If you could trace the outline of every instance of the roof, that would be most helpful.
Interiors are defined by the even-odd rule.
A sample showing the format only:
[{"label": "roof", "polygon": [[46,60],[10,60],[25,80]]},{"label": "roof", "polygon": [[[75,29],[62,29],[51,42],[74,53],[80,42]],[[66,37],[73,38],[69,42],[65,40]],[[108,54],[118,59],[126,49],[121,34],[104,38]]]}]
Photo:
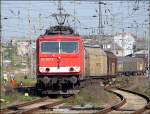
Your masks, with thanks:
[{"label": "roof", "polygon": [[123,61],[133,61],[131,62],[135,61],[139,61],[144,59],[142,59],[137,57],[132,57],[125,56],[121,57],[117,57],[118,62]]},{"label": "roof", "polygon": [[80,36],[74,36],[70,35],[70,36],[61,35],[53,36],[55,35],[51,36],[43,36],[45,35],[41,36],[37,39],[40,40],[44,40],[42,41],[46,40],[45,41],[50,40],[54,40],[57,39],[55,40],[60,39],[75,40],[82,40]]},{"label": "roof", "polygon": [[89,55],[95,55],[102,56],[106,56],[106,53],[104,52],[105,51],[100,48],[96,47],[85,47],[86,51],[87,52],[91,54]]},{"label": "roof", "polygon": [[135,43],[136,47],[137,50],[142,50],[147,48],[146,44],[147,45],[146,39],[136,39],[136,45]]},{"label": "roof", "polygon": [[147,54],[149,52],[146,50],[141,50],[139,51],[133,53],[135,54]]}]

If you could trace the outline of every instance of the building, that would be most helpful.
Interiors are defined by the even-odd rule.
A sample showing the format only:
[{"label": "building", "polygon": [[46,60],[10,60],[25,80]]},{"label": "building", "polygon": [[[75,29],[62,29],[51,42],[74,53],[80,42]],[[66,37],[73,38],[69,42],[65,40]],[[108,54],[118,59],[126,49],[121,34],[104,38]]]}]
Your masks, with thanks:
[{"label": "building", "polygon": [[21,42],[17,42],[17,55],[22,56],[27,55],[28,54],[30,50],[29,45],[30,45],[29,42],[23,41]]},{"label": "building", "polygon": [[96,45],[100,45],[103,50],[109,51],[113,52],[116,56],[125,56],[134,54],[137,51],[142,50],[146,50],[147,48],[146,44],[146,40],[142,38],[138,38],[133,35],[134,34],[128,33],[120,33],[114,36],[110,35],[97,36],[99,35],[87,36],[82,37],[84,38],[84,42],[85,44]]},{"label": "building", "polygon": [[133,35],[129,33],[121,33],[114,36],[114,42],[119,46],[122,48],[122,52],[121,55],[117,55],[120,56],[126,56],[132,54],[133,54],[135,45],[136,43],[135,37]]},{"label": "building", "polygon": [[147,39],[139,38],[134,39],[136,40],[135,51],[146,50],[148,49],[148,44],[146,40]]}]

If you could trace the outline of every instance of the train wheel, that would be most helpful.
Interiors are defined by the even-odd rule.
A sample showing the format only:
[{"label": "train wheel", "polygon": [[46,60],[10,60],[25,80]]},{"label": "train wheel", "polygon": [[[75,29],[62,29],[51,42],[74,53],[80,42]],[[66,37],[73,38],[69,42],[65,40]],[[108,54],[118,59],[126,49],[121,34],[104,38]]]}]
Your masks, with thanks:
[{"label": "train wheel", "polygon": [[48,97],[53,98],[58,98],[60,96],[57,94],[49,94]]},{"label": "train wheel", "polygon": [[62,95],[63,98],[67,98],[71,96],[72,95],[69,95],[65,94],[67,95]]},{"label": "train wheel", "polygon": [[81,88],[80,81],[78,81],[76,87],[78,89],[80,89]]},{"label": "train wheel", "polygon": [[37,96],[43,97],[42,90],[36,89],[36,92]]},{"label": "train wheel", "polygon": [[42,89],[40,88],[40,84],[37,83],[36,86],[36,95],[42,97],[43,96],[42,93]]}]

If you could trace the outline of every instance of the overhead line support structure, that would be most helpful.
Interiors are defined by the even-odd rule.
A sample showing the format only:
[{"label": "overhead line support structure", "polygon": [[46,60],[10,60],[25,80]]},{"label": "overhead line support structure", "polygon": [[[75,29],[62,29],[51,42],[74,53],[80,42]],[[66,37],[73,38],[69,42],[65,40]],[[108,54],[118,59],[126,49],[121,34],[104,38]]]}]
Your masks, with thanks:
[{"label": "overhead line support structure", "polygon": [[[2,78],[3,74],[3,69],[2,71],[3,67],[3,59],[2,46],[2,22],[0,22],[0,75]],[[0,12],[0,16],[1,18],[1,14]],[[1,0],[0,2],[1,4]],[[0,79],[0,81],[1,81],[1,80]]]},{"label": "overhead line support structure", "polygon": [[150,0],[149,2],[149,9],[148,7],[149,14],[148,12],[149,18],[149,29],[148,42],[148,76],[150,81]]}]

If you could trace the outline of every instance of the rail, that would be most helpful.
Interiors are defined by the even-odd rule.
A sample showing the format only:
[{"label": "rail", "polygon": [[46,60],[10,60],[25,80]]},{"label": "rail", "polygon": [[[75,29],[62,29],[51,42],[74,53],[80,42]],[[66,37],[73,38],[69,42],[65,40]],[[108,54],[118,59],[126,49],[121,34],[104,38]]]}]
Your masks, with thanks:
[{"label": "rail", "polygon": [[[20,104],[11,106],[8,107],[0,110],[0,113],[3,114],[19,114],[17,113],[22,114],[30,114],[36,112],[40,109],[48,109],[58,105],[64,103],[64,101],[67,99],[71,99],[75,97],[73,96],[63,99],[58,100],[58,99],[51,102],[34,107],[26,108],[24,109],[23,107],[29,106],[33,104],[40,104],[42,102],[47,102],[47,100],[52,100],[54,99],[47,98],[47,97],[35,100]],[[125,97],[119,93],[115,92],[112,87],[106,87],[105,90],[114,94],[115,94],[119,97],[121,101],[111,106],[107,107],[103,109],[97,109],[97,111],[93,114],[105,114],[110,112],[116,110],[116,111],[126,103],[127,101]],[[147,105],[146,105],[143,107],[133,112],[132,114],[140,114],[144,112],[148,109],[150,109],[150,99],[146,96],[142,94],[128,90],[120,88],[114,88],[116,89],[130,93],[137,95],[143,98],[147,101]]]},{"label": "rail", "polygon": [[[54,99],[46,98],[48,97],[44,98],[43,98],[35,100],[20,104],[11,106],[8,107],[0,110],[0,113],[3,114],[9,114],[7,113],[12,114],[28,114],[33,112],[34,111],[39,110],[37,109],[49,108],[63,103],[65,101],[63,100],[57,100],[55,101]],[[35,105],[40,104],[41,102],[42,104],[38,106],[34,106],[33,105]],[[67,97],[69,98],[65,98],[67,99],[71,99],[73,97]],[[29,107],[30,108],[23,108],[25,107]],[[33,106],[33,107],[34,108],[30,107],[32,106]],[[49,99],[49,104],[48,102]],[[45,105],[44,103],[45,101]]]},{"label": "rail", "polygon": [[111,90],[110,88],[105,88],[105,90],[112,93],[117,95],[121,100],[120,102],[116,104],[109,107],[107,107],[95,113],[96,114],[105,114],[112,111],[117,109],[124,105],[126,103],[126,99],[124,98],[125,97],[120,94]]},{"label": "rail", "polygon": [[117,89],[131,93],[139,96],[143,98],[147,101],[147,105],[146,105],[143,107],[139,109],[132,113],[133,114],[141,114],[147,110],[148,109],[150,109],[150,98],[142,94],[132,91],[125,89],[121,88],[117,88]]}]

